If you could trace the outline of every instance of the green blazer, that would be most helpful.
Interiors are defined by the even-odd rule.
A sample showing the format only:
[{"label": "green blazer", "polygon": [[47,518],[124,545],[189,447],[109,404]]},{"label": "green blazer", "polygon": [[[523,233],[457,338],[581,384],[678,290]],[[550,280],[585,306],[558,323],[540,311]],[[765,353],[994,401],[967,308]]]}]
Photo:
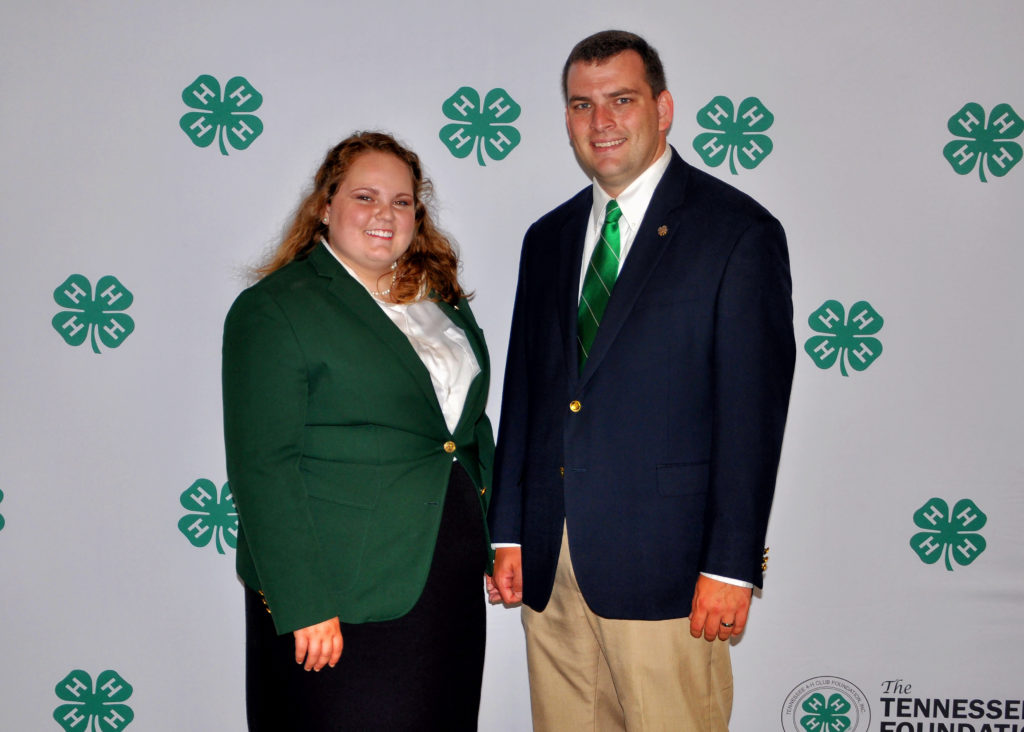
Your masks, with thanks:
[{"label": "green blazer", "polygon": [[351,275],[318,243],[306,259],[295,261],[240,294],[226,317],[223,347],[223,394],[227,472],[240,519],[236,571],[247,585],[262,592],[279,634],[339,616],[343,623],[389,620],[406,614],[421,595],[431,562],[453,458],[457,458],[479,489],[483,519],[489,501],[494,447],[492,429],[484,411],[489,385],[489,360],[483,336],[466,301],[437,305],[467,336],[482,370],[470,388],[462,416],[453,434],[447,428],[427,370],[406,337]]}]

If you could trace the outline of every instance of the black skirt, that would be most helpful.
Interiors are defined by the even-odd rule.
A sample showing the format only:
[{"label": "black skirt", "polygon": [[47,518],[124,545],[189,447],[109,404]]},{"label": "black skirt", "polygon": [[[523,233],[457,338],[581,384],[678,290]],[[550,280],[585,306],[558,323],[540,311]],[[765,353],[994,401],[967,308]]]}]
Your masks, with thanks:
[{"label": "black skirt", "polygon": [[344,651],[337,666],[307,673],[294,659],[294,634],[278,635],[258,593],[246,587],[246,625],[247,715],[250,730],[264,732],[375,731],[387,732],[476,731],[483,665],[486,624],[483,576],[486,560],[482,517],[476,489],[463,468],[455,462],[447,492],[436,546],[424,592],[409,613],[395,620],[358,624],[341,624]]}]

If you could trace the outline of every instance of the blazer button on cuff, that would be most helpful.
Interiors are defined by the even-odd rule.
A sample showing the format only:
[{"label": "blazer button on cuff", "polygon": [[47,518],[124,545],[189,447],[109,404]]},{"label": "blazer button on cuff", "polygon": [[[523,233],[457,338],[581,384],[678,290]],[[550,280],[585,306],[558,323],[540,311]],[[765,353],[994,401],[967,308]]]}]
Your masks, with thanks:
[{"label": "blazer button on cuff", "polygon": [[574,413],[578,413],[581,409],[582,406],[580,401],[576,400],[570,401],[569,407],[570,411]]},{"label": "blazer button on cuff", "polygon": [[456,444],[452,441],[449,440],[444,443],[443,448],[445,452],[450,454],[455,452],[456,448]]}]

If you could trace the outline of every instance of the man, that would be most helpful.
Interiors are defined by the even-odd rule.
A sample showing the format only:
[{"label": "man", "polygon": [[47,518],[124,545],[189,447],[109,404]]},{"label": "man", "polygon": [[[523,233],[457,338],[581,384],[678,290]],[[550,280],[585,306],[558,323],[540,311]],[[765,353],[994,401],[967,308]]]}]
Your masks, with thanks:
[{"label": "man", "polygon": [[523,245],[506,370],[490,522],[497,553],[490,593],[492,602],[523,603],[534,727],[538,730],[726,730],[733,700],[728,640],[744,631],[753,585],[761,585],[764,540],[781,446],[794,364],[790,273],[784,233],[779,223],[751,198],[687,164],[666,144],[674,107],[657,53],[639,36],[608,30],[585,39],[573,49],[562,72],[568,131],[578,162],[593,184],[531,225]]}]

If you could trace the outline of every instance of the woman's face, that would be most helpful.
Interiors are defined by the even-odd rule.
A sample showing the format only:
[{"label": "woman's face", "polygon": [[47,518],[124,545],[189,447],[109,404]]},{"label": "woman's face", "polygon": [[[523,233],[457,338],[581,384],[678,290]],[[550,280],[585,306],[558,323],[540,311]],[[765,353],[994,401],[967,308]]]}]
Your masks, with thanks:
[{"label": "woman's face", "polygon": [[415,230],[415,201],[411,170],[405,162],[390,153],[371,151],[362,154],[353,162],[327,207],[325,214],[328,218],[328,244],[338,257],[351,267],[368,287],[378,290],[379,278],[391,271],[392,265],[410,246]]}]

